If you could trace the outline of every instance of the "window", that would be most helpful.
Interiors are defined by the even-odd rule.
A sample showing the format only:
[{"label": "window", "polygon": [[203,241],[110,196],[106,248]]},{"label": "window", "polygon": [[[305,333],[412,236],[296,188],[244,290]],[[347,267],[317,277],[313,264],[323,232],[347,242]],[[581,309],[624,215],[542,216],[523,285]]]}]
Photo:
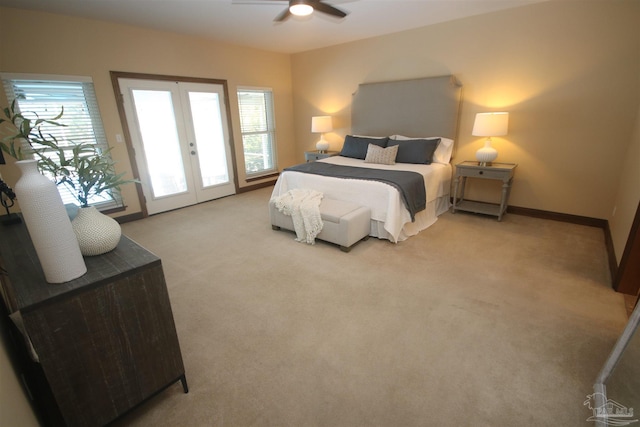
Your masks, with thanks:
[{"label": "window", "polygon": [[239,89],[238,95],[241,129],[246,173],[248,177],[261,175],[277,171],[275,139],[275,126],[273,100],[273,95],[271,89]]},{"label": "window", "polygon": [[[66,126],[43,125],[41,129],[46,134],[51,134],[57,139],[59,144],[68,146],[70,151],[74,143],[88,142],[97,146],[99,150],[108,150],[108,145],[99,112],[93,84],[90,78],[70,76],[39,76],[24,74],[1,74],[3,84],[9,103],[16,99],[17,109],[26,117],[55,118],[64,106],[64,115],[56,121]],[[105,210],[122,206],[122,201],[119,192],[113,192],[111,195],[104,193],[91,199],[89,203],[101,210]],[[65,204],[71,203],[79,204],[69,189],[64,185],[58,185],[58,189]],[[55,154],[51,152],[51,158],[56,159]],[[23,150],[28,150],[28,146],[23,146]]]}]

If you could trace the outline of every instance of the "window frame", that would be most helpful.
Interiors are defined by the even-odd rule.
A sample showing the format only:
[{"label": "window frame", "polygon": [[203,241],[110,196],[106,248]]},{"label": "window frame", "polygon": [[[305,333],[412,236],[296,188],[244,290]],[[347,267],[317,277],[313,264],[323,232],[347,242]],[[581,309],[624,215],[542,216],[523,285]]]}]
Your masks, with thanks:
[{"label": "window frame", "polygon": [[[277,143],[275,113],[275,99],[273,89],[268,87],[242,86],[237,86],[236,92],[238,103],[238,112],[240,120],[240,131],[242,143],[245,174],[247,179],[253,180],[272,175],[278,173],[277,154]],[[241,96],[242,92],[249,92],[266,94],[270,105],[267,105],[264,112],[266,129],[257,131],[245,131],[243,124],[243,120]],[[272,163],[271,168],[252,172],[248,170],[247,154],[245,146],[245,137],[253,135],[266,135],[269,141],[270,147],[269,146]]]},{"label": "window frame", "polygon": [[[15,73],[0,73],[0,78],[7,99],[10,105],[20,94],[21,90],[16,90],[18,85],[27,83],[35,85],[42,84],[44,89],[45,84],[66,83],[75,83],[82,86],[82,93],[90,124],[82,128],[91,129],[89,139],[103,152],[110,149],[104,129],[92,78],[83,76]],[[93,198],[90,205],[103,212],[121,210],[125,207],[120,191],[114,189],[108,194],[102,194]],[[77,206],[81,205],[73,195],[73,191],[64,184],[59,184],[58,190],[65,204],[72,203]],[[56,110],[40,118],[50,118],[59,114],[61,108],[64,104],[64,100],[59,104],[55,103]],[[20,106],[20,98],[16,102],[16,110],[22,112],[28,116],[31,110]],[[30,148],[27,143],[23,141],[22,148],[24,153],[29,157]],[[47,128],[43,124],[43,130],[56,134],[55,127]],[[65,119],[64,114],[57,122],[64,123]],[[65,129],[69,129],[68,125]]]}]

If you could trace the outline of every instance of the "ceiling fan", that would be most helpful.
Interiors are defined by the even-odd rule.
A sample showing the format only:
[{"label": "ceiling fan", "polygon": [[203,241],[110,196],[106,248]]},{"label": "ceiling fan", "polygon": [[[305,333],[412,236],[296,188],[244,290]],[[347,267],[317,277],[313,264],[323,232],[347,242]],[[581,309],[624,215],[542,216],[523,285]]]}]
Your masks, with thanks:
[{"label": "ceiling fan", "polygon": [[[331,5],[324,3],[324,0],[274,0],[277,1],[288,1],[289,6],[273,20],[276,22],[281,22],[287,20],[291,15],[300,16],[307,16],[316,11],[327,14],[334,17],[343,18],[347,16],[347,13]],[[233,3],[239,3],[237,0]]]}]

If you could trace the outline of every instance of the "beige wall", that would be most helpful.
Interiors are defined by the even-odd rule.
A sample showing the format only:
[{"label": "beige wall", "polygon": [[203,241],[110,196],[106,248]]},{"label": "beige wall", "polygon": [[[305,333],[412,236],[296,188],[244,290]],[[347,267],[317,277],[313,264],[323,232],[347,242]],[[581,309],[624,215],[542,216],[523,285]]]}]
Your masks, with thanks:
[{"label": "beige wall", "polygon": [[[227,80],[240,187],[246,187],[236,92],[238,86],[270,87],[274,90],[279,162],[287,165],[294,161],[290,56],[220,43],[198,38],[91,20],[0,7],[0,26],[2,33],[0,40],[0,71],[6,72],[75,75],[88,76],[93,78],[102,117],[109,144],[114,147],[113,154],[121,170],[132,170],[125,145],[116,141],[116,135],[123,132],[118,114],[109,71],[118,71],[207,78]],[[122,215],[141,212],[133,184],[123,188],[123,195],[128,208]],[[2,167],[2,175],[12,185],[17,178],[17,171],[8,165]],[[0,96],[0,105],[7,105],[3,92]]]},{"label": "beige wall", "polygon": [[[293,55],[292,60],[296,142],[299,160],[304,149],[312,149],[317,136],[309,132],[311,116],[326,113],[336,117],[337,129],[327,136],[334,149],[340,149],[344,135],[350,131],[350,98],[360,83],[453,74],[464,84],[462,114],[454,163],[475,158],[475,151],[482,146],[482,139],[470,135],[476,112],[505,110],[510,112],[509,135],[493,140],[499,154],[497,161],[518,163],[510,204],[533,209],[608,219],[612,213],[622,165],[627,155],[639,103],[640,41],[637,25],[640,20],[640,1],[613,1],[547,2]],[[482,184],[472,182],[470,197],[498,200],[499,194],[491,182]]]}]

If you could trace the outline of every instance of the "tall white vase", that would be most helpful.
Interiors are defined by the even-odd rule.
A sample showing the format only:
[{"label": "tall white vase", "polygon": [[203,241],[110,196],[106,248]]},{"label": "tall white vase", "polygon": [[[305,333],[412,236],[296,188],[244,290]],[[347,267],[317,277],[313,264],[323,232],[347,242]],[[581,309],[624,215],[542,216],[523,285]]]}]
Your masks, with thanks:
[{"label": "tall white vase", "polygon": [[79,277],[86,273],[87,269],[68,215],[55,183],[39,173],[36,160],[24,160],[16,162],[22,174],[14,188],[20,208],[47,282],[52,283],[62,283],[70,281]]},{"label": "tall white vase", "polygon": [[72,222],[73,232],[74,230],[82,254],[86,256],[94,256],[103,254],[112,250],[118,245],[121,237],[121,226],[117,221],[110,217],[102,213],[92,206],[79,208],[77,215]]}]

